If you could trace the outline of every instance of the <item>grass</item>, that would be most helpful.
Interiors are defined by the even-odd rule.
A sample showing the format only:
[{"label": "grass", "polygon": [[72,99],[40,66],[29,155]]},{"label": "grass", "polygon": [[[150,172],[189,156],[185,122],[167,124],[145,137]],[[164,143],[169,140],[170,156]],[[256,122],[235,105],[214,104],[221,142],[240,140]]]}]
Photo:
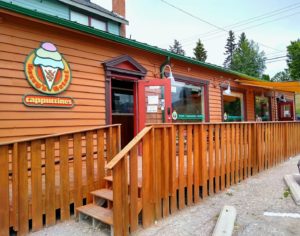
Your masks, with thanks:
[{"label": "grass", "polygon": [[291,196],[291,192],[289,188],[285,189],[285,191],[283,193],[284,198],[287,198],[290,194]]}]

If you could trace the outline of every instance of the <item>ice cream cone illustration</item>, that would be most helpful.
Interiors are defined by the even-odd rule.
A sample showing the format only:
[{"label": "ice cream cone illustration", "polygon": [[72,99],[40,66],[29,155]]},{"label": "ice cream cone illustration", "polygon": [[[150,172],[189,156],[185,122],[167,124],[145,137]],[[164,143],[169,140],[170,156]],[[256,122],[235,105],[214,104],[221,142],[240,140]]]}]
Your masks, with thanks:
[{"label": "ice cream cone illustration", "polygon": [[46,83],[48,90],[51,91],[55,81],[57,73],[59,69],[62,70],[64,69],[64,63],[63,63],[61,54],[58,52],[54,44],[48,42],[41,44],[41,47],[36,50],[36,56],[33,62],[34,65],[39,66],[42,70],[44,79]]}]

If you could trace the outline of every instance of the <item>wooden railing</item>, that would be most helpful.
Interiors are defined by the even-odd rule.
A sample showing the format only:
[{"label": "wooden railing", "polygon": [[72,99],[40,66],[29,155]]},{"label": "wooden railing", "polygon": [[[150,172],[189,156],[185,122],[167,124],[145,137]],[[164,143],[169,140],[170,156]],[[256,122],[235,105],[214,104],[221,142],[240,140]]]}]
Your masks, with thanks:
[{"label": "wooden railing", "polygon": [[[143,227],[147,227],[158,220],[195,203],[208,196],[218,192],[252,175],[271,167],[300,152],[300,123],[294,122],[276,122],[250,123],[225,123],[171,124],[152,125],[145,128],[119,153],[105,166],[113,171],[114,209],[114,235],[125,235],[136,230],[138,226],[140,208],[142,208],[141,218]],[[138,188],[141,184],[142,189]]]},{"label": "wooden railing", "polygon": [[[20,235],[26,235],[30,228],[34,231],[41,229],[44,225],[48,226],[54,224],[57,219],[64,220],[69,219],[71,214],[75,208],[91,201],[89,192],[104,185],[103,178],[105,174],[105,164],[120,151],[120,125],[112,125],[108,126],[96,127],[92,129],[40,137],[10,143],[0,144],[0,236],[9,235],[10,227]],[[31,225],[29,228],[29,220],[31,220]]]}]

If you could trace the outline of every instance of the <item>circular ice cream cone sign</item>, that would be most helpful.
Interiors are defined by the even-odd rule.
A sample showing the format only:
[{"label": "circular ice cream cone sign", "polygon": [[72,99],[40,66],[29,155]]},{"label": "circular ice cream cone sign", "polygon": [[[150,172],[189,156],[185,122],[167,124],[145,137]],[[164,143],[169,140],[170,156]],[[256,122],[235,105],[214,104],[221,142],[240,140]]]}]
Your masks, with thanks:
[{"label": "circular ice cream cone sign", "polygon": [[26,77],[30,84],[38,91],[42,93],[52,95],[62,93],[70,85],[71,81],[71,71],[69,65],[63,57],[58,51],[55,45],[48,42],[43,42],[40,47],[29,54],[25,63],[25,71]]}]

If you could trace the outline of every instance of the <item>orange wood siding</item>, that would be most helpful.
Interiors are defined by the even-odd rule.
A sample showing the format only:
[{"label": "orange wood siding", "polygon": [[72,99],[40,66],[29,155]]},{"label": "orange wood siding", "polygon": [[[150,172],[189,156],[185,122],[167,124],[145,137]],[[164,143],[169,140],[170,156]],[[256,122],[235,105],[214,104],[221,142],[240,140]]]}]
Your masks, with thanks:
[{"label": "orange wood siding", "polygon": [[[0,142],[32,136],[49,134],[105,124],[105,79],[103,62],[127,53],[148,70],[146,79],[160,78],[160,65],[165,62],[166,57],[119,44],[53,25],[24,17],[16,14],[13,16],[0,9],[2,20],[0,27]],[[47,41],[54,43],[72,68],[72,82],[68,89],[58,96],[69,96],[74,99],[75,107],[71,109],[43,108],[26,107],[22,102],[22,95],[27,94],[41,94],[31,87],[25,77],[23,64],[28,54],[33,50],[39,47],[41,42]],[[231,86],[246,89],[247,117],[248,121],[254,120],[254,106],[253,87],[249,88],[241,86],[234,81],[238,77],[171,59],[173,73],[202,80],[209,80],[209,117],[211,122],[218,122],[222,120],[222,107],[220,82],[227,80],[231,80]]]}]

